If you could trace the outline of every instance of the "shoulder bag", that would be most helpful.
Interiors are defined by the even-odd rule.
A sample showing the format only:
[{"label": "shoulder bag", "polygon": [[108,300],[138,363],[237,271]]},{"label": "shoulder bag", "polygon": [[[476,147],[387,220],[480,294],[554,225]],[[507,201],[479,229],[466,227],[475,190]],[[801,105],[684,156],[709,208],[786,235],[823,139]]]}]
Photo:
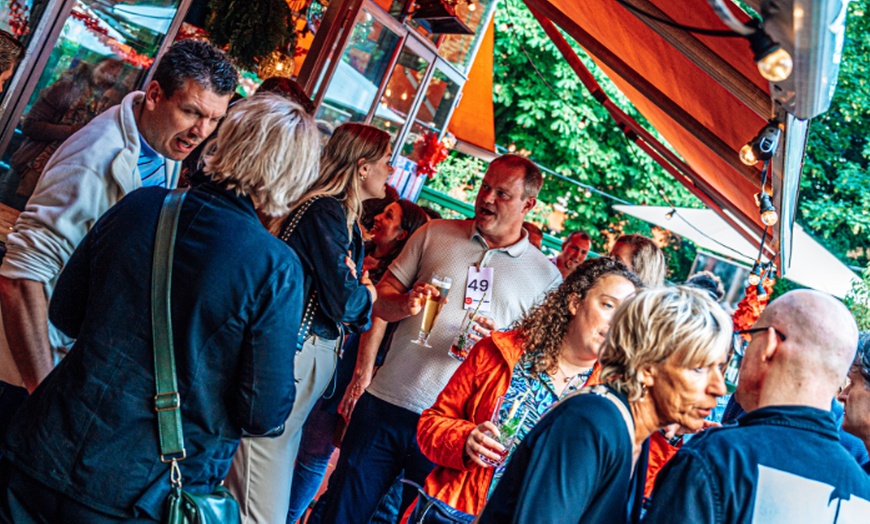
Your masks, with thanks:
[{"label": "shoulder bag", "polygon": [[226,488],[219,486],[209,494],[196,494],[183,491],[182,476],[178,463],[186,458],[181,417],[181,403],[177,385],[170,311],[171,274],[175,240],[181,207],[186,191],[177,189],[166,196],[159,217],[152,264],[151,293],[152,319],[152,334],[154,353],[156,394],[154,398],[154,406],[157,413],[161,462],[170,463],[170,475],[171,491],[165,502],[163,524],[236,524],[240,523],[239,505]]}]

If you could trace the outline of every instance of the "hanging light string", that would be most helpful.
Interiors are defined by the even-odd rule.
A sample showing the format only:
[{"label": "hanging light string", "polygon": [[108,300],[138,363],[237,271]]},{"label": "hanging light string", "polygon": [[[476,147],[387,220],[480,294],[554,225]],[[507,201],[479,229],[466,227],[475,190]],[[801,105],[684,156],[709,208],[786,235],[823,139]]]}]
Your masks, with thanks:
[{"label": "hanging light string", "polygon": [[[616,2],[637,15],[644,18],[650,19],[665,25],[686,31],[690,33],[714,37],[744,37],[755,30],[738,31],[733,28],[729,30],[721,30],[689,26],[677,23],[672,20],[660,17],[651,13],[645,11],[625,0],[616,0]],[[722,20],[731,28],[731,24]],[[713,6],[715,11],[717,6]]]},{"label": "hanging light string", "polygon": [[[648,172],[644,170],[647,179],[659,195],[672,210],[673,215],[677,216],[687,225],[696,232],[715,244],[742,259],[751,261],[751,258],[714,238],[697,227],[677,212],[676,206],[672,204],[666,193],[652,178]],[[523,44],[522,40],[517,38],[517,32],[511,31],[511,40],[517,44],[529,64],[554,97],[563,103],[564,107],[576,117],[580,117],[573,108],[553,87],[547,80],[539,69]],[[560,174],[536,162],[541,169],[550,174],[625,205],[636,205],[593,187]],[[625,140],[627,152],[636,165],[641,165],[633,149],[634,145],[624,133],[618,133]],[[511,27],[515,26],[514,19],[511,12],[512,7],[511,2],[505,2],[505,11]],[[508,150],[500,146],[497,146],[504,152]]]},{"label": "hanging light string", "polygon": [[[650,175],[647,171],[645,173],[648,181],[655,189],[671,209],[668,213],[673,217],[675,216],[697,233],[710,241],[740,258],[751,261],[752,258],[719,241],[700,229],[679,213],[676,206],[674,206],[663,189]],[[639,162],[634,155],[633,151],[629,147],[629,152],[636,164]],[[627,143],[631,144],[627,136],[621,134]]]},{"label": "hanging light string", "polygon": [[[636,205],[634,203],[615,196],[588,184],[580,182],[572,178],[559,173],[546,166],[543,165],[532,157],[529,157],[540,169],[548,174],[566,181],[582,188],[586,191],[598,194],[604,197],[624,205]],[[503,146],[497,144],[496,147],[497,151],[501,154],[509,153],[509,150]]]}]

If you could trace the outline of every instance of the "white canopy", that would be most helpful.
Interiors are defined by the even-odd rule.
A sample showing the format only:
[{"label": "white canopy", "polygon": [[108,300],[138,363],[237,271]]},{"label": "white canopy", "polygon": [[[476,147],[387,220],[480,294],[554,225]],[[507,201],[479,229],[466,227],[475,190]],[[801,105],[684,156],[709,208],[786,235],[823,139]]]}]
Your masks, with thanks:
[{"label": "white canopy", "polygon": [[[713,211],[709,209],[677,208],[669,220],[668,213],[673,209],[669,207],[614,205],[614,209],[659,226],[694,242],[699,248],[752,264],[758,256],[758,247],[754,246]],[[784,271],[784,276],[799,284],[843,298],[851,288],[852,282],[858,278],[851,270],[812,238],[798,225],[794,223],[792,265]]]}]

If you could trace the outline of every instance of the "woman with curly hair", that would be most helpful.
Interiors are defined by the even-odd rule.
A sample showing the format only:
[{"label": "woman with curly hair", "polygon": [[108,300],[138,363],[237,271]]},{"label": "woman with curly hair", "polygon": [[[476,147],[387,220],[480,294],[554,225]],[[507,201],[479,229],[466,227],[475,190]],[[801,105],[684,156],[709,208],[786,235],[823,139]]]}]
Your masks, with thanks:
[{"label": "woman with curly hair", "polygon": [[[418,442],[423,453],[437,465],[426,481],[425,492],[465,513],[476,514],[481,511],[501,475],[507,460],[502,446],[486,433],[498,433],[490,419],[499,396],[505,396],[502,412],[509,411],[514,404],[528,412],[514,442],[519,443],[552,404],[571,392],[598,382],[598,353],[608,333],[611,318],[620,304],[644,284],[617,258],[603,257],[585,261],[556,289],[548,294],[543,302],[517,323],[512,331],[495,333],[477,344],[453,376],[432,407],[423,412],[418,425]],[[494,467],[480,457],[502,464]]]}]

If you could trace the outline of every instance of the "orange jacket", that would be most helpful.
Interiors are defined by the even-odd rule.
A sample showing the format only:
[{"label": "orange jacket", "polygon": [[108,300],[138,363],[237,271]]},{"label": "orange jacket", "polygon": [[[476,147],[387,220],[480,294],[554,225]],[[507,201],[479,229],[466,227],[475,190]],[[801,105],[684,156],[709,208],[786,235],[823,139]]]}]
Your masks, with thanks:
[{"label": "orange jacket", "polygon": [[[466,361],[462,363],[438,397],[433,406],[423,412],[419,421],[417,438],[421,450],[436,466],[427,478],[424,487],[427,493],[466,513],[477,515],[485,505],[495,468],[484,468],[466,460],[464,452],[466,440],[473,429],[482,423],[489,420],[498,397],[507,393],[514,368],[522,354],[520,333],[516,331],[505,332],[493,332],[491,337],[483,340],[474,346]],[[597,365],[586,385],[598,384],[599,370]]]},{"label": "orange jacket", "polygon": [[644,498],[650,498],[652,494],[656,478],[658,474],[668,461],[679,451],[680,447],[674,446],[670,444],[660,431],[655,431],[650,437],[648,463],[646,475],[644,494]]}]

